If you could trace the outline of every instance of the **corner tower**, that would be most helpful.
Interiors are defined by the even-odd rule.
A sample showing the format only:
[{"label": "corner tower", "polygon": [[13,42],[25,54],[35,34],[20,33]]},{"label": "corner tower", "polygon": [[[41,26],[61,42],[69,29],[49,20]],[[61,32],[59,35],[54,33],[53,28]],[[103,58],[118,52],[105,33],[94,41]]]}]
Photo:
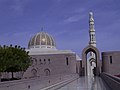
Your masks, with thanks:
[{"label": "corner tower", "polygon": [[89,12],[89,36],[90,38],[89,45],[91,45],[95,47],[96,47],[96,39],[95,35],[94,22],[93,12]]}]

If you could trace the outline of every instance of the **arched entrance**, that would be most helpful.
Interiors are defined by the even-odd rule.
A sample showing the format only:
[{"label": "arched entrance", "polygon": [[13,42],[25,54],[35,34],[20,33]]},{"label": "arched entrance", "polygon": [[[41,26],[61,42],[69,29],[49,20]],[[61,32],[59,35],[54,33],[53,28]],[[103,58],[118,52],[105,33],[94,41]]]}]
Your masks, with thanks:
[{"label": "arched entrance", "polygon": [[100,62],[99,64],[100,60],[99,50],[95,47],[91,45],[88,45],[87,47],[83,49],[82,54],[82,75],[87,76],[88,71],[87,68],[87,55],[89,52],[93,52],[95,55],[96,59],[95,63],[96,62],[95,74],[98,75],[100,74],[100,64],[99,66]]}]

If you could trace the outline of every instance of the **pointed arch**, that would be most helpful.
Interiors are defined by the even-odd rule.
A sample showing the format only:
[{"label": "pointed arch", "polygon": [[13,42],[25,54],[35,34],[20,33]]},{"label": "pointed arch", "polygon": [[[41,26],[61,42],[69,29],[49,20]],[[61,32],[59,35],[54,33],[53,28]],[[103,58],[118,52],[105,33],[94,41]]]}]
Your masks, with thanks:
[{"label": "pointed arch", "polygon": [[47,68],[43,71],[45,72],[45,76],[49,76],[50,74],[50,69]]},{"label": "pointed arch", "polygon": [[31,71],[32,75],[32,77],[37,77],[37,71],[34,67]]},{"label": "pointed arch", "polygon": [[89,45],[83,49],[82,54],[82,74],[86,76],[87,76],[87,55],[90,51],[91,52],[95,53],[96,59],[96,75],[99,75],[100,73],[100,57],[99,50],[95,47],[91,45]]}]

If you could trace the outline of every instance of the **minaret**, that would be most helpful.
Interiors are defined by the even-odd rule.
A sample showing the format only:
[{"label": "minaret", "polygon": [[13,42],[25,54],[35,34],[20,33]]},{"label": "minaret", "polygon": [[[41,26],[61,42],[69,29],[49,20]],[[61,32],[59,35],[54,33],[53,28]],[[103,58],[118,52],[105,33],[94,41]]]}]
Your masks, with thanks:
[{"label": "minaret", "polygon": [[96,47],[96,39],[95,34],[94,23],[93,12],[89,12],[89,36],[90,38],[89,45],[91,45],[95,47]]},{"label": "minaret", "polygon": [[[90,38],[89,45],[91,45],[95,47],[96,47],[96,39],[95,34],[94,23],[93,12],[89,12],[89,36]],[[94,57],[95,59],[95,54],[92,52],[90,52],[90,56]]]}]

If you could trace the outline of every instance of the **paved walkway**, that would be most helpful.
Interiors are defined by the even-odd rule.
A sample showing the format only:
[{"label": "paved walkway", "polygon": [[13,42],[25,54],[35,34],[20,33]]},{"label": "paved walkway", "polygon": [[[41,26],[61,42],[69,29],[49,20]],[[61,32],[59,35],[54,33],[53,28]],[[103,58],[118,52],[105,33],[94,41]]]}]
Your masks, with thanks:
[{"label": "paved walkway", "polygon": [[94,77],[91,78],[89,77],[82,77],[78,79],[62,87],[56,90],[108,90],[103,83],[102,79],[99,77],[92,78]]}]

